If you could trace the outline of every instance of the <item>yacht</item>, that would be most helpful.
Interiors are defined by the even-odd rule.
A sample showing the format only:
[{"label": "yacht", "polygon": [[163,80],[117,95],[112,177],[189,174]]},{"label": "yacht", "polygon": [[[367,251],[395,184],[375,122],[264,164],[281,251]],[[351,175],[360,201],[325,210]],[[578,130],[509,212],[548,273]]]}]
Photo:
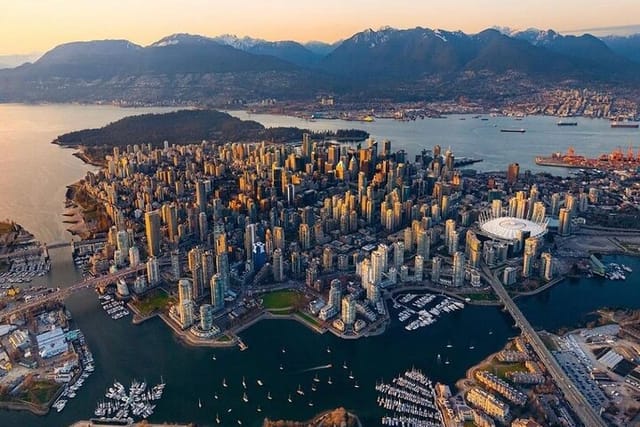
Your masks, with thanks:
[{"label": "yacht", "polygon": [[311,389],[311,390],[315,392],[316,391],[317,391],[316,385],[314,384],[312,384]]},{"label": "yacht", "polygon": [[445,360],[445,364],[448,365],[450,364],[450,362],[448,358]]},{"label": "yacht", "polygon": [[354,379],[354,377],[352,371],[350,371],[349,375],[349,379]]},{"label": "yacht", "polygon": [[313,407],[314,406],[313,402],[310,401],[308,404],[308,406]]},{"label": "yacht", "polygon": [[215,360],[213,361],[217,360],[215,354],[212,356],[212,360]]},{"label": "yacht", "polygon": [[284,369],[282,363],[279,368],[281,371]]},{"label": "yacht", "polygon": [[257,379],[257,383],[259,386],[263,386],[263,382],[259,379]]},{"label": "yacht", "polygon": [[272,397],[270,392],[268,392],[267,397],[268,400],[272,400]]},{"label": "yacht", "polygon": [[320,380],[317,374],[316,375],[313,380],[315,382],[320,382]]},{"label": "yacht", "polygon": [[248,397],[246,393],[247,392],[243,393],[242,401],[243,400],[246,404],[248,401]]},{"label": "yacht", "polygon": [[259,405],[257,408],[257,412],[262,412],[261,408],[260,407]]},{"label": "yacht", "polygon": [[292,399],[290,393],[288,397],[288,402],[291,403],[292,403]]},{"label": "yacht", "polygon": [[304,391],[302,389],[300,385],[299,384],[297,391],[296,389],[296,393],[300,395],[304,395]]},{"label": "yacht", "polygon": [[218,400],[218,395],[216,394],[218,393],[214,394],[214,399]]},{"label": "yacht", "polygon": [[222,383],[223,387],[226,387],[224,388],[228,387],[226,381],[225,377],[224,379],[223,377],[223,381]]},{"label": "yacht", "polygon": [[354,385],[354,388],[359,388],[360,387],[357,381],[356,381]]},{"label": "yacht", "polygon": [[347,367],[346,360],[343,364],[343,369],[347,369]]}]

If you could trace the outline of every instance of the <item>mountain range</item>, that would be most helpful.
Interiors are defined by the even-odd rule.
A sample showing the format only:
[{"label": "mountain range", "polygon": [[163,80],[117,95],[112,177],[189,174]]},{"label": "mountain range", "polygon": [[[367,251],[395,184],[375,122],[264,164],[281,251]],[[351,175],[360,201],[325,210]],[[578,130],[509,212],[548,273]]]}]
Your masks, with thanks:
[{"label": "mountain range", "polygon": [[223,103],[270,98],[310,100],[321,94],[333,94],[347,99],[365,101],[369,98],[399,100],[451,98],[462,95],[479,98],[516,95],[540,86],[571,85],[578,87],[601,85],[637,87],[640,82],[640,36],[597,38],[587,34],[581,36],[563,35],[551,30],[512,31],[488,29],[476,34],[417,27],[403,30],[386,27],[378,30],[367,29],[335,44],[316,42],[304,44],[293,41],[272,41],[229,35],[214,37],[175,33],[145,47],[123,40],[108,40],[67,43],[54,48],[35,61],[10,69],[0,70],[0,102],[20,101],[122,101],[130,103]]}]

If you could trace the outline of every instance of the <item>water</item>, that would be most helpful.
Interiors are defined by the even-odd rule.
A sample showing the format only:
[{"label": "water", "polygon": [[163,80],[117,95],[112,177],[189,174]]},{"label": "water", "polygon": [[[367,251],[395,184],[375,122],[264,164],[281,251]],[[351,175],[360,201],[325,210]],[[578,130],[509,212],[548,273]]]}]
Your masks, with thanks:
[{"label": "water", "polygon": [[[101,310],[94,292],[83,291],[66,300],[78,325],[84,331],[96,360],[96,371],[62,413],[53,412],[42,418],[22,412],[0,411],[0,426],[65,426],[76,420],[91,417],[96,403],[115,379],[127,385],[132,378],[142,378],[153,384],[163,378],[169,384],[150,421],[196,422],[201,425],[213,425],[217,412],[226,426],[241,418],[245,425],[259,426],[263,417],[305,419],[325,409],[344,406],[358,413],[366,425],[376,425],[381,412],[375,403],[374,381],[382,378],[389,380],[412,366],[422,369],[435,380],[452,385],[468,368],[502,347],[508,338],[517,334],[512,319],[496,307],[467,307],[462,311],[444,315],[435,325],[412,332],[406,332],[396,320],[385,335],[354,341],[341,340],[329,334],[318,335],[293,321],[267,321],[257,324],[240,335],[250,348],[242,353],[237,348],[221,350],[190,348],[182,345],[158,319],[133,327],[128,320],[113,321]],[[0,105],[1,144],[7,154],[0,159],[4,179],[0,184],[0,217],[12,217],[44,241],[69,240],[60,221],[65,186],[83,176],[90,168],[71,156],[72,152],[48,143],[59,133],[74,129],[102,125],[125,115],[157,110],[123,110],[113,107]],[[526,166],[525,159],[576,143],[564,140],[561,135],[575,135],[568,139],[585,142],[579,149],[587,153],[585,146],[590,146],[593,154],[622,143],[623,133],[612,132],[605,121],[581,120],[577,129],[556,128],[554,119],[531,117],[515,124],[528,128],[528,133],[510,138],[544,134],[544,138],[531,138],[535,145],[519,145],[511,151],[501,139],[502,135],[471,119],[427,120],[407,123],[379,120],[373,123],[312,122],[277,116],[251,115],[266,125],[297,125],[318,128],[362,127],[368,129],[376,139],[391,138],[395,148],[405,148],[411,154],[439,142],[444,148],[450,144],[456,154],[484,157],[483,169],[504,169],[506,164],[515,160]],[[521,299],[519,304],[535,326],[551,330],[583,322],[587,314],[602,305],[640,304],[636,275],[640,274],[640,261],[621,258],[615,260],[631,266],[635,271],[625,283],[588,279],[566,281],[539,295]],[[81,278],[70,261],[69,247],[51,250],[53,261],[51,275],[34,282],[65,287]],[[249,404],[242,402],[242,376],[246,377]],[[316,372],[321,379],[316,393],[310,390]],[[330,363],[333,368],[304,372],[300,371]],[[361,388],[355,389],[347,376],[351,370]],[[294,393],[299,383],[306,390],[303,398]],[[274,400],[266,400],[266,391],[271,391]],[[325,382],[330,374],[334,383],[331,387]],[[264,382],[264,388],[255,384],[258,378]],[[226,389],[221,386],[224,377],[229,385]],[[341,368],[344,361],[349,365],[348,371]],[[264,411],[259,414],[255,411],[258,404]],[[286,402],[290,393],[295,403]],[[547,140],[556,138],[556,147]],[[198,409],[198,398],[204,406]]]},{"label": "water", "polygon": [[126,109],[110,106],[52,105],[38,105],[0,104],[0,170],[2,174],[0,181],[0,220],[13,219],[35,235],[37,239],[49,243],[69,240],[70,236],[65,230],[61,215],[64,209],[64,198],[66,186],[78,180],[95,167],[85,164],[72,156],[73,150],[49,143],[59,135],[71,131],[91,127],[100,127],[127,116],[139,114],[168,111],[173,110],[168,108],[152,108]]},{"label": "water", "polygon": [[[571,118],[578,122],[578,126],[556,126],[557,118],[542,116],[528,116],[519,121],[509,117],[490,117],[488,121],[472,119],[470,115],[452,115],[445,119],[426,119],[409,122],[402,122],[391,119],[379,119],[373,122],[349,122],[338,120],[318,120],[313,122],[293,117],[263,114],[249,114],[243,111],[230,111],[239,118],[255,120],[268,127],[285,126],[295,126],[317,131],[353,128],[367,130],[377,141],[390,140],[394,150],[404,149],[412,158],[423,149],[430,149],[438,143],[444,150],[449,146],[457,157],[482,158],[483,162],[469,166],[478,170],[487,171],[505,170],[510,162],[519,162],[521,170],[545,171],[557,174],[565,174],[567,169],[536,166],[534,158],[540,155],[547,156],[556,151],[564,152],[572,145],[579,155],[594,156],[620,147],[626,152],[627,146],[632,145],[636,153],[640,145],[640,134],[638,129],[611,129],[609,121],[584,118]],[[502,128],[516,129],[525,128],[527,133],[501,133]]]}]

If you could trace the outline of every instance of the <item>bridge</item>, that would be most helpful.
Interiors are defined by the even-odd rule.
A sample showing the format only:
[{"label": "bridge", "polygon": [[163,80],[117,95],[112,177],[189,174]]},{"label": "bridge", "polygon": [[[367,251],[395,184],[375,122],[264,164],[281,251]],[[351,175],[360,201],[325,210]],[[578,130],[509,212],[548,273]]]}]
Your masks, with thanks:
[{"label": "bridge", "polygon": [[146,264],[141,264],[137,266],[121,270],[105,275],[85,279],[70,286],[65,288],[58,288],[58,290],[37,298],[13,306],[7,310],[0,312],[0,321],[15,315],[27,312],[35,308],[46,304],[53,301],[59,301],[63,300],[79,290],[97,287],[107,285],[129,275],[138,273],[146,268]]},{"label": "bridge", "polygon": [[584,425],[590,427],[606,427],[607,425],[604,421],[588,402],[582,394],[573,384],[551,353],[544,344],[529,322],[511,298],[499,280],[486,265],[482,265],[482,270],[487,280],[504,306],[510,313],[516,324],[521,329],[524,336],[528,341],[562,392],[576,414]]}]

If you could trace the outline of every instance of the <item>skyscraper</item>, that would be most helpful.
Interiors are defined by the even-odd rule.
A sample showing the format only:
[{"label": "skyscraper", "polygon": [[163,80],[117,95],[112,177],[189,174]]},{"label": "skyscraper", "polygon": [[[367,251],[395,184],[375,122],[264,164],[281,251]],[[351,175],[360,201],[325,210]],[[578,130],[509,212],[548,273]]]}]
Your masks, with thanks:
[{"label": "skyscraper", "polygon": [[566,208],[561,208],[559,212],[558,231],[559,236],[569,236],[571,233],[571,210]]},{"label": "skyscraper", "polygon": [[200,328],[204,331],[210,331],[213,326],[213,309],[212,305],[208,304],[202,304],[200,307]]},{"label": "skyscraper", "polygon": [[150,286],[156,286],[160,281],[160,272],[158,259],[154,257],[150,257],[146,264],[147,276],[147,280]]},{"label": "skyscraper", "polygon": [[342,298],[341,305],[341,318],[347,328],[351,327],[355,321],[356,308],[355,299],[351,295],[347,295]]},{"label": "skyscraper", "polygon": [[196,204],[200,213],[206,212],[206,206],[207,202],[205,184],[201,179],[196,182]]},{"label": "skyscraper", "polygon": [[157,257],[160,256],[160,241],[161,237],[160,232],[161,221],[160,214],[156,209],[156,211],[145,212],[145,230],[146,234],[148,255]]},{"label": "skyscraper", "polygon": [[222,309],[224,306],[224,284],[221,275],[218,273],[213,275],[210,281],[211,304],[215,311]]},{"label": "skyscraper", "polygon": [[273,251],[273,264],[272,266],[274,281],[279,282],[284,281],[284,276],[283,257],[281,249],[278,248]]},{"label": "skyscraper", "polygon": [[507,182],[512,185],[516,183],[518,179],[519,175],[519,164],[517,163],[512,163],[508,165],[507,174]]},{"label": "skyscraper", "polygon": [[443,259],[438,256],[434,256],[432,260],[432,267],[431,280],[434,284],[438,284],[440,283],[440,279],[441,269],[442,260]]},{"label": "skyscraper", "polygon": [[192,290],[192,285],[188,279],[180,279],[178,283],[178,291],[179,295],[178,308],[178,313],[180,322],[182,329],[185,329],[192,325],[194,320],[194,307],[191,290]]},{"label": "skyscraper", "polygon": [[464,253],[460,252],[455,252],[453,255],[452,278],[452,285],[456,287],[463,286],[464,282],[465,270],[465,258]]}]

